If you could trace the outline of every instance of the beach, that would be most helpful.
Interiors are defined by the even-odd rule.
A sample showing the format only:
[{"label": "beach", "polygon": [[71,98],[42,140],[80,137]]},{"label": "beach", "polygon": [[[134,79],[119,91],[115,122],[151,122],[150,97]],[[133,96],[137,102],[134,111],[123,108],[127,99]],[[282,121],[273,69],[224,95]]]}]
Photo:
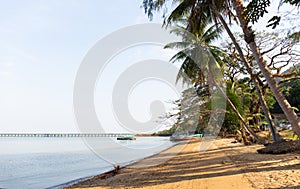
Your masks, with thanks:
[{"label": "beach", "polygon": [[[222,189],[242,188],[245,189],[255,188],[259,189],[300,188],[300,154],[295,153],[278,155],[258,154],[256,150],[262,148],[262,145],[257,145],[245,146],[240,143],[231,143],[235,140],[230,138],[228,139],[216,139],[207,151],[199,151],[200,141],[180,144],[151,157],[142,160],[121,169],[116,175],[106,179],[101,179],[99,175],[65,188],[154,188],[173,188]],[[152,162],[161,162],[159,165],[151,166]],[[180,147],[181,152],[177,153]]]}]

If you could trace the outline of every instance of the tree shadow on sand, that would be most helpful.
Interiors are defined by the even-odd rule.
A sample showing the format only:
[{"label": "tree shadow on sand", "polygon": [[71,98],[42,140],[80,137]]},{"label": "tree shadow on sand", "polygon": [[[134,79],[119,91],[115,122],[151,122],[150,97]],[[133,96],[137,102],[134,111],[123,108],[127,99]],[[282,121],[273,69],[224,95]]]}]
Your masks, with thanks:
[{"label": "tree shadow on sand", "polygon": [[[136,169],[129,166],[123,169],[115,176],[101,181],[97,176],[90,180],[88,180],[74,186],[78,188],[84,187],[108,186],[113,188],[116,187],[144,187],[189,180],[209,178],[242,174],[251,173],[275,171],[300,169],[300,162],[291,164],[290,162],[300,157],[296,154],[284,155],[278,155],[260,154],[256,153],[256,149],[261,146],[256,145],[252,146],[232,145],[234,146],[222,146],[219,148],[208,150],[204,152],[196,151],[192,151],[182,152],[178,154],[166,153],[162,155],[167,158],[171,157],[169,160],[157,166]],[[156,156],[152,156],[152,161],[158,160]],[[296,187],[290,187],[291,189]]]}]

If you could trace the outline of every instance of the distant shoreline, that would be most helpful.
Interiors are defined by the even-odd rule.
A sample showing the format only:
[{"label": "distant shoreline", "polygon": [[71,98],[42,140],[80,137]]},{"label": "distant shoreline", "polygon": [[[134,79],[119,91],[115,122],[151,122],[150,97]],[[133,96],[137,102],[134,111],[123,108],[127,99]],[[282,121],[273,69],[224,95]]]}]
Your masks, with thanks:
[{"label": "distant shoreline", "polygon": [[10,138],[17,137],[19,138],[24,137],[33,138],[31,137],[50,138],[59,138],[57,137],[64,138],[71,138],[75,137],[79,138],[92,137],[116,137],[124,135],[128,135],[128,134],[140,137],[149,137],[149,136],[153,137],[157,136],[158,137],[163,137],[172,136],[170,135],[158,134],[152,133],[154,134],[140,134],[122,133],[0,133],[0,138],[4,138],[6,137]]}]

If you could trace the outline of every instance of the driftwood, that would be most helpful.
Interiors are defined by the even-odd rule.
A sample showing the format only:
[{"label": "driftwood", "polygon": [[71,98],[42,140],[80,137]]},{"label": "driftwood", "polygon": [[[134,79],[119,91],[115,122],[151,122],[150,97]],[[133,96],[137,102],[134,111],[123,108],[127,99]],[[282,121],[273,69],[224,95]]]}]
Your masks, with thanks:
[{"label": "driftwood", "polygon": [[111,177],[117,174],[120,169],[120,166],[116,164],[115,166],[114,164],[114,169],[110,171],[104,173],[98,176],[100,179],[106,179]]}]

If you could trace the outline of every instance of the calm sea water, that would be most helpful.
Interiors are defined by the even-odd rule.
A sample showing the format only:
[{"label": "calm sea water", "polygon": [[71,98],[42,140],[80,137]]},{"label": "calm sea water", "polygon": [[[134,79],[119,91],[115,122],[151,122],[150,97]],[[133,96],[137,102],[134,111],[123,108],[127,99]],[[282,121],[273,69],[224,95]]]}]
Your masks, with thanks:
[{"label": "calm sea water", "polygon": [[[33,189],[36,188],[60,188],[65,184],[105,172],[113,168],[113,164],[117,163],[121,165],[125,165],[137,160],[147,157],[165,149],[173,145],[167,137],[139,137],[134,141],[118,141],[114,138],[104,138],[97,138],[89,139],[88,143],[93,146],[93,150],[80,138],[0,138],[0,188],[18,189],[27,188]],[[94,148],[97,145],[97,149]]]}]

